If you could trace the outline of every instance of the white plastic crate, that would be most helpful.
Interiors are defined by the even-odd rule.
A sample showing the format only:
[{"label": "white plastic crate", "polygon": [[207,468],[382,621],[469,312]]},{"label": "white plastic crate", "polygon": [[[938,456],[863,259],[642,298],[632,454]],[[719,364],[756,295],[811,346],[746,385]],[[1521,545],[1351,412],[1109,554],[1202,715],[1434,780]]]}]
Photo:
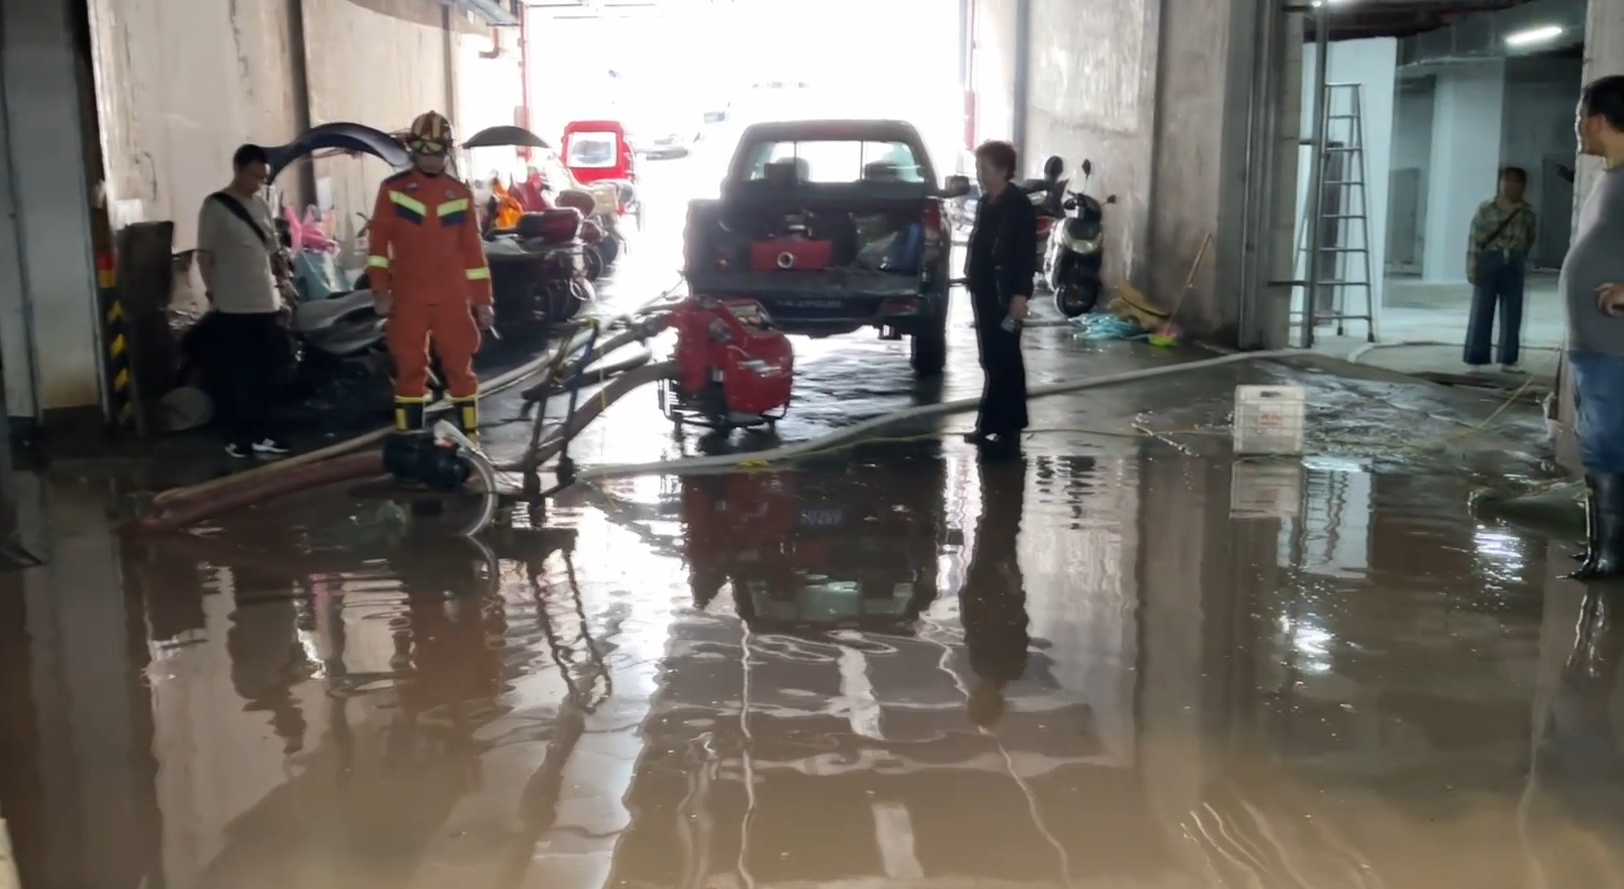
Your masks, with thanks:
[{"label": "white plastic crate", "polygon": [[1234,452],[1244,455],[1301,455],[1304,448],[1306,409],[1306,390],[1299,386],[1237,386],[1236,390],[1234,416],[1232,428]]},{"label": "white plastic crate", "polygon": [[1303,466],[1299,460],[1267,460],[1263,461],[1238,461],[1233,465],[1230,513],[1231,519],[1284,519],[1296,516],[1300,509],[1303,474]]}]

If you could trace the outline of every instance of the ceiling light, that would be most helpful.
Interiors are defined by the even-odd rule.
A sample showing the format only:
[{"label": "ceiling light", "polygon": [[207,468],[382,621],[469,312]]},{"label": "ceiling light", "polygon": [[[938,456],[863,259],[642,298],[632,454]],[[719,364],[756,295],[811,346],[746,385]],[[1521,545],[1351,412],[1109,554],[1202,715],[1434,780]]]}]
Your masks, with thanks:
[{"label": "ceiling light", "polygon": [[1505,43],[1510,46],[1525,46],[1549,41],[1561,35],[1564,30],[1561,26],[1547,25],[1528,29],[1512,33],[1505,38]]}]

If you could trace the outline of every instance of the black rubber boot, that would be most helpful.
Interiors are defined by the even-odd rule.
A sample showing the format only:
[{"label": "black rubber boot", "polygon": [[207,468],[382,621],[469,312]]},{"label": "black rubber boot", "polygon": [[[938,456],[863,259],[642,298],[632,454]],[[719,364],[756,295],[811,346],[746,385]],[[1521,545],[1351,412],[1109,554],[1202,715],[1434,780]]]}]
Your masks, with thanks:
[{"label": "black rubber boot", "polygon": [[1598,472],[1586,475],[1587,495],[1586,509],[1587,541],[1586,557],[1580,568],[1569,577],[1582,580],[1614,578],[1624,576],[1624,474]]},{"label": "black rubber boot", "polygon": [[1586,491],[1583,504],[1586,530],[1583,544],[1569,553],[1579,564],[1579,568],[1566,577],[1577,577],[1587,570],[1593,559],[1596,551],[1595,541],[1600,537],[1598,525],[1600,510],[1596,487],[1591,475],[1587,474],[1585,478]]}]

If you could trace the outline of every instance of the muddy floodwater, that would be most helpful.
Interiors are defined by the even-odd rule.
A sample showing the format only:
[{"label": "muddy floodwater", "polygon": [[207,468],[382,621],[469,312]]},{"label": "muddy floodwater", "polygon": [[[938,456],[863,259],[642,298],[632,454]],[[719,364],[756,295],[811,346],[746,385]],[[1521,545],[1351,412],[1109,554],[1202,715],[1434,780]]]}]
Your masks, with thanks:
[{"label": "muddy floodwater", "polygon": [[684,889],[794,887],[1604,887],[1619,879],[1624,763],[1618,740],[1620,631],[1605,591],[1555,579],[1570,563],[1557,543],[1469,518],[1467,481],[1447,474],[1374,472],[1358,461],[1240,462],[1151,442],[1089,457],[1031,447],[1021,460],[982,462],[957,444],[881,448],[800,471],[638,479],[573,490],[542,530],[509,529],[472,543],[393,523],[370,503],[313,498],[177,540],[119,541],[98,524],[99,492],[62,482],[50,490],[57,558],[0,592],[0,803],[27,887]]}]

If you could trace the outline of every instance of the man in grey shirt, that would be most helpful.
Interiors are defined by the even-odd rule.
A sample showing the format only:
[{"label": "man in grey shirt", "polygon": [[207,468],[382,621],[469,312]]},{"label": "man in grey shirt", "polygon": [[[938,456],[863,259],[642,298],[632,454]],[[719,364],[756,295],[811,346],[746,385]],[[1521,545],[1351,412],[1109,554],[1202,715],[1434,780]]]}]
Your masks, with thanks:
[{"label": "man in grey shirt", "polygon": [[227,454],[235,458],[285,454],[289,450],[270,425],[270,412],[286,350],[286,335],[281,323],[285,303],[282,291],[286,275],[278,270],[279,245],[271,209],[260,195],[269,173],[267,152],[257,145],[242,145],[233,156],[233,179],[227,187],[205,198],[199,213],[197,239],[199,266],[212,308],[206,340],[216,416],[225,434]]},{"label": "man in grey shirt", "polygon": [[1602,158],[1606,166],[1578,215],[1571,244],[1561,270],[1559,287],[1564,297],[1568,318],[1568,358],[1577,406],[1577,432],[1587,488],[1587,552],[1575,577],[1582,579],[1624,576],[1624,76],[1602,77],[1583,88],[1577,111],[1576,129],[1581,153]]}]

